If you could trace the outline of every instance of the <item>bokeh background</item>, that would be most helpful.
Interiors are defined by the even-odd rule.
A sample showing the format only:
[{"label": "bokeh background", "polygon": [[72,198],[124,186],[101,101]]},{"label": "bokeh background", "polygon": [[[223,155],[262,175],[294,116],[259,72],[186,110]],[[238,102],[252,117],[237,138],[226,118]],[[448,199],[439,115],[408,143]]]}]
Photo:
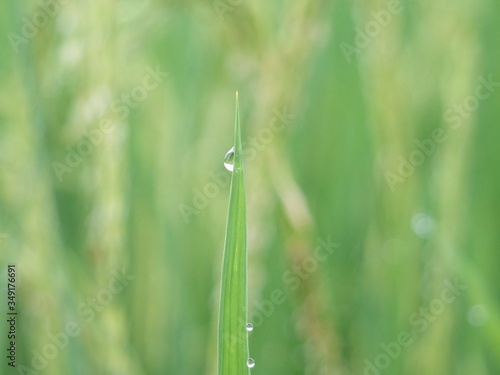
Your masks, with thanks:
[{"label": "bokeh background", "polygon": [[[257,363],[252,374],[428,374],[500,374],[500,252],[499,88],[500,76],[500,4],[493,0],[334,1],[306,0],[51,1],[0,2],[0,204],[1,350],[7,350],[7,263],[17,265],[17,369],[9,368],[2,354],[1,374],[102,375],[215,374],[219,282],[229,190],[222,157],[232,145],[235,90],[239,91],[245,157],[249,234],[249,307],[254,329],[250,336],[250,353]],[[316,250],[323,240],[338,244],[329,256]]]}]

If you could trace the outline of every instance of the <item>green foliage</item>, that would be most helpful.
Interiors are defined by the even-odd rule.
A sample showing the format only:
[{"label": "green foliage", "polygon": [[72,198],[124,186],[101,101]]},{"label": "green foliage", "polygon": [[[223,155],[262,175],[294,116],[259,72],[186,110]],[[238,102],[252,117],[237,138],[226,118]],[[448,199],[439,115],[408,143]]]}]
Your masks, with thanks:
[{"label": "green foliage", "polygon": [[230,197],[223,261],[218,340],[219,340],[219,375],[239,375],[250,374],[247,366],[248,354],[248,341],[246,329],[248,303],[247,282],[246,203],[243,167],[243,152],[241,138],[239,115],[238,94],[236,100],[233,171],[232,170]]},{"label": "green foliage", "polygon": [[[499,91],[500,71],[500,1],[484,1],[306,1],[59,1],[0,1],[0,297],[0,346],[5,353],[6,264],[17,264],[19,318],[17,345],[19,364],[34,369],[37,375],[216,375],[220,350],[221,368],[235,361],[242,372],[248,353],[244,320],[254,324],[251,340],[252,374],[316,375],[322,374],[439,375],[495,375],[500,367],[499,233],[500,211]],[[232,96],[236,87],[241,92],[241,144],[245,162],[248,228],[248,307],[246,311],[244,247],[235,245],[243,240],[243,171],[231,174],[224,169],[221,155],[236,135],[226,126],[234,119]],[[224,227],[228,224],[220,316],[218,302]],[[2,359],[0,373],[14,373]],[[324,243],[340,244],[331,253],[325,250]],[[230,193],[230,214],[227,218],[227,197]],[[234,344],[237,355],[226,355]],[[216,345],[220,318],[221,341]]]}]

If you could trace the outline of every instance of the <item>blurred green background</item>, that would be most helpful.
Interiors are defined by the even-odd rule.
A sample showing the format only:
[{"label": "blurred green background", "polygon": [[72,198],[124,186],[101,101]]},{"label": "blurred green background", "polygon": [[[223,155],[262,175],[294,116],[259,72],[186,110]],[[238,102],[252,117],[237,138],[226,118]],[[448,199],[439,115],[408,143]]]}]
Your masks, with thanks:
[{"label": "blurred green background", "polygon": [[[249,233],[249,319],[256,327],[250,335],[250,353],[257,363],[252,374],[428,374],[500,374],[500,250],[499,89],[500,75],[500,5],[494,0],[332,1],[311,0],[51,1],[2,2],[0,6],[0,179],[0,283],[1,341],[4,355],[7,348],[7,264],[17,265],[17,368],[11,368],[2,354],[1,374],[187,375],[216,373],[218,296],[230,176],[221,162],[233,139],[235,90],[239,91],[245,156]],[[337,244],[333,253],[317,247],[329,241]]]}]

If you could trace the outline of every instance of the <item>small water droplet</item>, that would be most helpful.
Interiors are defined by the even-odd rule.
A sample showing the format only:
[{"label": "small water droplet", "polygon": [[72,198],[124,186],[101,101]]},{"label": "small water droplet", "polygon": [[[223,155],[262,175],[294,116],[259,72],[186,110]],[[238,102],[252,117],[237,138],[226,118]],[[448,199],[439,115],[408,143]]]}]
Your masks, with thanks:
[{"label": "small water droplet", "polygon": [[234,158],[235,154],[234,149],[234,145],[226,154],[224,158],[224,165],[226,169],[232,172],[234,168]]},{"label": "small water droplet", "polygon": [[247,366],[248,368],[252,368],[255,367],[255,363],[254,359],[250,358],[247,361]]},{"label": "small water droplet", "polygon": [[253,327],[254,328],[252,324],[251,323],[247,323],[245,327],[247,329],[245,330],[249,332],[253,331]]}]

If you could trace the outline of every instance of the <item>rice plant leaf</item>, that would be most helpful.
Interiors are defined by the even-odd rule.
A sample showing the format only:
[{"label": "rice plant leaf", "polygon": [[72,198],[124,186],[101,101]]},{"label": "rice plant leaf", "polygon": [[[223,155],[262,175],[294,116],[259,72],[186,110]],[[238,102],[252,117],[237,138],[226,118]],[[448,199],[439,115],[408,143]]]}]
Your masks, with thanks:
[{"label": "rice plant leaf", "polygon": [[230,195],[223,260],[218,340],[218,375],[247,375],[251,372],[247,366],[248,355],[248,338],[245,326],[247,319],[247,255],[246,232],[246,211],[245,192],[239,114],[238,93],[236,93],[235,129],[234,140],[234,161],[231,182]]}]

